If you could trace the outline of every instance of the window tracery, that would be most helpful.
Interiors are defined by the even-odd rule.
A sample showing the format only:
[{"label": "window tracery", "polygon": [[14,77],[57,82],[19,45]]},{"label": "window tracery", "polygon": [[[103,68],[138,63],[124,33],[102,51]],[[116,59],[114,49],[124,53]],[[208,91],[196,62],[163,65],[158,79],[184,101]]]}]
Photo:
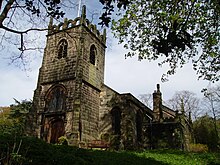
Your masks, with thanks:
[{"label": "window tracery", "polygon": [[55,86],[57,87],[53,87],[52,90],[49,91],[46,97],[46,111],[53,112],[65,110],[66,93],[65,89],[61,86]]},{"label": "window tracery", "polygon": [[59,42],[58,47],[58,59],[64,58],[67,57],[67,52],[68,44],[66,40],[64,39],[63,39]]}]

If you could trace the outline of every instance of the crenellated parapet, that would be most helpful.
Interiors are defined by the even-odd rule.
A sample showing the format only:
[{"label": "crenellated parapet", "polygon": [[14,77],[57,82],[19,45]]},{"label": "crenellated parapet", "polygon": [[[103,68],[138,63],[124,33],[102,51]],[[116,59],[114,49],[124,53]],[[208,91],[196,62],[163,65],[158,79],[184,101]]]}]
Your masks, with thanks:
[{"label": "crenellated parapet", "polygon": [[54,33],[56,33],[60,31],[70,29],[77,26],[84,26],[92,33],[103,43],[105,44],[106,42],[106,30],[105,28],[103,32],[102,35],[98,29],[97,29],[96,25],[91,23],[86,17],[86,7],[85,4],[82,8],[82,12],[81,17],[76,17],[74,20],[65,18],[64,21],[64,22],[57,24],[59,25],[54,25],[53,22],[53,18],[51,18],[48,27],[48,35],[50,35]]}]

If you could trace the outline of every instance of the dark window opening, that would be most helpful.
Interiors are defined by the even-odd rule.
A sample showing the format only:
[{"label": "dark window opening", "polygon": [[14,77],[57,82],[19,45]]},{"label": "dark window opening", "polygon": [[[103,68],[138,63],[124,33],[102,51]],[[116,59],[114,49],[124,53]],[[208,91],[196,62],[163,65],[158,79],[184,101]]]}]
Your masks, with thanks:
[{"label": "dark window opening", "polygon": [[142,120],[140,112],[139,111],[136,115],[136,129],[137,137],[137,141],[140,142],[142,141]]},{"label": "dark window opening", "polygon": [[67,55],[67,50],[68,44],[66,40],[64,39],[63,39],[59,42],[58,51],[58,59],[65,58]]},{"label": "dark window opening", "polygon": [[112,129],[114,134],[116,135],[120,135],[121,133],[121,113],[120,109],[116,108],[117,109],[113,109],[112,112]]},{"label": "dark window opening", "polygon": [[96,55],[97,52],[96,49],[95,45],[92,45],[90,48],[90,59],[89,59],[91,64],[95,65]]}]

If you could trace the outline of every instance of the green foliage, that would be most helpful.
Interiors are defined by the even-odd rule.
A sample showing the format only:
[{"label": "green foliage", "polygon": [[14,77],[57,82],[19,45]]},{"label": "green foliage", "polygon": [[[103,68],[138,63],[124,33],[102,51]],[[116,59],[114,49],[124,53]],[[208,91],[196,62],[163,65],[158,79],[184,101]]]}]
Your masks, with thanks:
[{"label": "green foliage", "polygon": [[201,153],[185,152],[177,150],[151,150],[153,151],[148,151],[137,153],[135,154],[138,155],[140,157],[151,158],[155,160],[159,161],[164,164],[175,165],[193,165],[212,164],[218,164],[220,163],[219,156],[220,156],[219,154],[209,153]]},{"label": "green foliage", "polygon": [[111,135],[110,138],[110,148],[114,150],[119,150],[120,148],[120,136],[118,135]]},{"label": "green foliage", "polygon": [[[7,162],[12,162],[12,164],[36,165],[43,165],[41,164],[48,165],[57,164],[61,165],[74,164],[85,164],[86,161],[81,158],[79,154],[77,155],[78,150],[77,148],[61,145],[55,145],[49,144],[39,139],[31,137],[19,137],[15,138],[11,135],[4,135],[0,134],[0,159],[2,159],[2,163],[4,164]],[[18,149],[20,145],[20,149],[18,151]],[[20,144],[21,140],[23,142]],[[86,151],[84,153],[86,156]]]},{"label": "green foliage", "polygon": [[0,133],[7,133],[5,134],[9,133],[14,132],[14,126],[13,128],[14,124],[13,121],[8,119],[8,117],[10,112],[10,108],[6,108],[8,109],[3,109],[1,113],[0,114]]},{"label": "green foliage", "polygon": [[210,117],[206,115],[199,118],[195,121],[193,123],[194,132],[194,136],[196,141],[196,143],[204,144],[208,146],[208,148],[212,150],[216,150],[218,149],[219,139],[218,135],[216,133],[213,118]]},{"label": "green foliage", "polygon": [[104,25],[108,27],[111,20],[111,15],[114,10],[114,6],[113,3],[116,3],[117,4],[117,8],[121,9],[123,6],[124,10],[129,3],[130,3],[129,0],[99,0],[102,5],[104,5],[103,9],[105,10],[99,18],[102,21],[99,24],[103,26]]},{"label": "green foliage", "polygon": [[208,146],[203,144],[190,144],[189,147],[189,151],[194,152],[208,152]]},{"label": "green foliage", "polygon": [[0,158],[1,162],[0,163],[7,164],[18,164],[22,163],[25,159],[26,158],[19,153],[21,148],[22,140],[20,139],[15,141],[16,137],[12,135],[14,134],[0,134]]},{"label": "green foliage", "polygon": [[9,118],[10,111],[8,109],[8,112],[0,117],[0,133],[9,134],[15,134],[15,133],[20,131],[20,124],[16,121],[14,120]]},{"label": "green foliage", "polygon": [[25,101],[19,102],[18,100],[14,99],[15,100],[15,104],[11,105],[9,111],[8,109],[6,114],[5,112],[5,115],[0,116],[0,133],[17,135],[21,135],[24,133],[26,118],[27,118],[27,114],[30,110],[32,107],[32,103],[33,102],[24,100]]},{"label": "green foliage", "polygon": [[23,134],[25,122],[26,114],[30,110],[32,103],[29,101],[24,101],[20,102],[15,99],[15,104],[10,106],[11,107],[6,110],[8,111],[3,112],[0,117],[0,150],[0,161],[1,159],[3,164],[22,164],[25,160],[25,155],[20,154],[21,144],[22,146],[22,140],[16,138]]},{"label": "green foliage", "polygon": [[[44,0],[43,2],[36,0],[38,1],[30,0],[25,0],[22,2],[18,2],[21,4],[18,4],[23,6],[23,12],[27,13],[26,12],[28,11],[29,12],[31,13],[29,14],[36,15],[39,17],[43,14],[42,11],[45,12],[44,9],[46,9],[46,12],[47,16],[51,16],[56,18],[59,19],[59,18],[64,16],[65,13],[64,12],[60,10],[60,0]],[[13,1],[11,1],[6,3],[13,5],[14,2],[17,6],[17,4]],[[13,8],[15,8],[14,6]],[[26,9],[27,11],[25,11]]]},{"label": "green foliage", "polygon": [[24,120],[26,114],[31,110],[32,106],[32,101],[29,101],[25,100],[21,101],[21,102],[15,99],[13,100],[15,100],[15,104],[13,104],[10,106],[11,112],[10,110],[11,114],[10,112],[10,118],[15,118],[21,121]]},{"label": "green foliage", "polygon": [[101,140],[106,141],[104,142],[109,142],[111,138],[112,135],[108,133],[104,133],[106,134],[101,134]]},{"label": "green foliage", "polygon": [[170,68],[164,76],[162,80],[166,81],[166,76],[175,73],[177,68],[182,66],[190,61],[191,61],[194,69],[196,70],[199,77],[207,80],[218,81],[220,77],[219,71],[220,67],[219,61],[220,57],[220,5],[217,0],[210,1],[202,0],[198,1],[192,0],[174,1],[176,0],[134,0],[126,5],[126,11],[121,12],[122,17],[118,20],[113,21],[113,30],[120,43],[124,43],[124,47],[130,50],[130,52],[126,54],[126,57],[130,57],[138,55],[139,59],[160,60],[159,65],[169,64]]},{"label": "green foliage", "polygon": [[208,153],[203,154],[199,153],[188,153],[176,150],[152,150],[140,152],[132,152],[128,151],[118,152],[91,150],[81,149],[69,146],[61,145],[57,145],[49,144],[39,139],[31,137],[14,138],[13,136],[9,135],[4,135],[0,134],[0,159],[2,164],[5,164],[5,159],[11,160],[12,164],[33,165],[70,165],[77,165],[81,164],[86,165],[113,165],[118,164],[123,165],[136,164],[140,165],[151,164],[158,165],[173,164],[177,165],[186,164],[194,164],[192,165],[201,164],[219,164],[220,162],[219,158],[220,154]]},{"label": "green foliage", "polygon": [[61,145],[68,145],[68,142],[66,137],[64,136],[62,136],[58,138],[58,144]]}]

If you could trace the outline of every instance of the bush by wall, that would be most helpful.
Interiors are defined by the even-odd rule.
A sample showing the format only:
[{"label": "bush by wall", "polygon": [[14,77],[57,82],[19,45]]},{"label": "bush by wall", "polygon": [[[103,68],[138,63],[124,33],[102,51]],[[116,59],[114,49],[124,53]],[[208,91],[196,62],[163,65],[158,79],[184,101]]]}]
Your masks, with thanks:
[{"label": "bush by wall", "polygon": [[199,153],[197,152],[204,153],[208,152],[208,146],[203,144],[190,144],[189,146],[189,150],[190,152],[194,152]]}]

